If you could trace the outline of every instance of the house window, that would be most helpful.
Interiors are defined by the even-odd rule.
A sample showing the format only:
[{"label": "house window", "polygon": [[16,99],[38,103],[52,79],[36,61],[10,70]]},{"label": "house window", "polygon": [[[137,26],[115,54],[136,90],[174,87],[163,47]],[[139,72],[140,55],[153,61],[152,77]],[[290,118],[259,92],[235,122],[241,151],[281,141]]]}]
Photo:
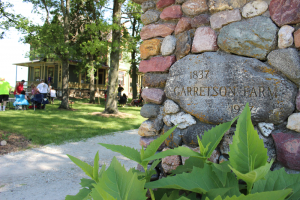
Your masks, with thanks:
[{"label": "house window", "polygon": [[34,68],[34,81],[40,81],[40,68]]},{"label": "house window", "polygon": [[103,69],[99,69],[98,72],[98,84],[100,84],[104,85],[105,83],[105,71]]},{"label": "house window", "polygon": [[124,85],[125,72],[121,72],[123,71],[119,72],[118,77],[119,85],[120,83],[123,87]]}]

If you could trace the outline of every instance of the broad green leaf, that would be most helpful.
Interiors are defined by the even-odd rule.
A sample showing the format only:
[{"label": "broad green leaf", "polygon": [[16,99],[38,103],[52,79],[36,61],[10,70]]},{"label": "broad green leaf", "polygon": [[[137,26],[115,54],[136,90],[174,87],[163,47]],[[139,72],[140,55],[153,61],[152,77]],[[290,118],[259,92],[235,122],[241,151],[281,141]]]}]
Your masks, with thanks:
[{"label": "broad green leaf", "polygon": [[182,196],[181,197],[176,200],[191,200],[189,198]]},{"label": "broad green leaf", "polygon": [[150,170],[154,170],[154,168],[162,161],[158,160],[155,160],[151,165]]},{"label": "broad green leaf", "polygon": [[281,168],[280,170],[273,171],[269,171],[269,173],[265,176],[265,180],[260,180],[255,183],[254,182],[253,190],[250,192],[252,193],[269,191],[282,190],[288,188],[289,188],[293,189],[293,193],[286,199],[291,200],[298,200],[300,196],[300,174],[287,174],[284,169],[285,168]]},{"label": "broad green leaf", "polygon": [[202,156],[198,153],[194,151],[187,147],[179,146],[179,147],[172,149],[167,150],[154,155],[148,158],[144,159],[144,160],[148,161],[149,160],[153,160],[163,158],[167,156],[176,155],[180,155],[186,157],[195,157],[202,158]]},{"label": "broad green leaf", "polygon": [[146,198],[146,189],[144,189],[145,181],[146,180],[142,181],[138,180],[137,175],[136,173],[133,173],[131,169],[127,172],[125,168],[119,163],[115,157],[114,157],[110,165],[107,170],[103,172],[102,176],[99,180],[99,183],[95,184],[94,186],[99,193],[100,193],[100,195],[102,190],[106,191],[109,195],[118,200],[133,200],[131,199],[140,200],[145,200]]},{"label": "broad green leaf", "polygon": [[233,137],[233,141],[230,146],[230,150],[229,155],[230,165],[236,170],[243,174],[245,174],[253,170],[263,166],[267,163],[268,156],[267,155],[267,150],[264,146],[263,140],[260,140],[257,131],[255,131],[253,125],[251,121],[251,113],[249,108],[249,104],[247,103],[244,110],[239,117],[236,128],[235,134]]},{"label": "broad green leaf", "polygon": [[146,183],[145,187],[153,189],[154,188],[169,188],[182,190],[186,190],[198,193],[204,193],[204,194],[211,189],[224,188],[222,184],[218,178],[212,170],[211,166],[205,163],[203,168],[200,168],[194,167],[191,173],[187,173],[179,174],[175,176],[170,176],[166,178],[157,181]]},{"label": "broad green leaf", "polygon": [[[230,197],[227,197],[223,200],[284,200],[292,191],[291,189],[287,189],[285,190],[273,191],[258,193],[246,195],[247,196],[243,195],[243,194],[238,197],[234,196]],[[213,200],[222,200],[221,196],[218,196],[218,197]],[[208,200],[208,199],[209,198],[205,199]]]},{"label": "broad green leaf", "polygon": [[224,162],[220,164],[213,163],[212,165],[212,169],[216,174],[219,178],[221,182],[223,185],[224,186],[225,186],[227,177],[227,173],[231,171],[228,165],[231,162],[227,161],[225,162]]},{"label": "broad green leaf", "polygon": [[97,151],[97,152],[94,159],[93,175],[93,179],[97,182],[98,182],[98,178],[99,164],[99,151]]},{"label": "broad green leaf", "polygon": [[117,152],[128,158],[141,164],[142,160],[141,161],[141,156],[138,150],[125,146],[119,145],[107,144],[101,143],[97,143],[103,146],[108,149],[113,150],[111,151]]},{"label": "broad green leaf", "polygon": [[236,121],[237,117],[232,120],[232,121],[224,123],[214,127],[208,131],[207,132],[205,131],[202,137],[202,138],[201,142],[204,148],[206,148],[208,147],[206,154],[203,156],[209,158],[215,149],[222,139],[223,135],[229,130],[232,124]]},{"label": "broad green leaf", "polygon": [[67,195],[65,199],[66,200],[83,200],[87,199],[88,196],[91,192],[92,191],[86,188],[82,188],[76,195]]},{"label": "broad green leaf", "polygon": [[217,197],[219,195],[223,196],[223,195],[227,193],[231,188],[217,188],[219,189],[214,189],[210,190],[205,194],[204,194],[202,198],[205,199],[206,199],[207,196],[209,199],[213,199]]},{"label": "broad green leaf", "polygon": [[154,155],[155,155],[156,152],[160,146],[169,136],[176,128],[178,126],[176,125],[158,138],[150,143],[147,147],[144,154],[142,158],[142,160],[144,160]]},{"label": "broad green leaf", "polygon": [[176,169],[172,171],[172,174],[182,174],[184,172],[190,172],[192,171],[194,167],[202,168],[204,167],[204,163],[205,163],[204,159],[202,159],[194,157],[191,157],[186,160],[184,165],[179,165]]},{"label": "broad green leaf", "polygon": [[102,188],[97,187],[99,188],[94,188],[92,191],[91,195],[94,200],[116,200],[116,198],[114,198],[106,191]]},{"label": "broad green leaf", "polygon": [[85,174],[92,178],[93,180],[93,167],[77,158],[72,156],[68,154],[67,155],[70,159],[72,161],[85,172]]},{"label": "broad green leaf", "polygon": [[266,163],[266,165],[258,168],[258,169],[253,170],[245,174],[241,173],[230,166],[229,166],[231,169],[236,175],[238,179],[242,179],[243,180],[247,183],[247,187],[248,193],[250,193],[252,189],[253,184],[257,181],[264,178],[269,171],[270,171],[270,167],[272,166],[273,161],[269,162],[271,163]]},{"label": "broad green leaf", "polygon": [[93,181],[95,180],[89,179],[82,178],[80,184],[83,188],[89,187],[87,188],[92,189],[93,187],[92,183],[93,184],[97,182]]},{"label": "broad green leaf", "polygon": [[98,174],[98,179],[99,181],[99,177],[100,179],[103,173],[106,169],[106,165],[104,163],[101,167],[101,168]]},{"label": "broad green leaf", "polygon": [[180,198],[179,191],[178,190],[174,190],[169,196],[167,194],[163,194],[165,195],[160,199],[163,200],[172,200]]}]

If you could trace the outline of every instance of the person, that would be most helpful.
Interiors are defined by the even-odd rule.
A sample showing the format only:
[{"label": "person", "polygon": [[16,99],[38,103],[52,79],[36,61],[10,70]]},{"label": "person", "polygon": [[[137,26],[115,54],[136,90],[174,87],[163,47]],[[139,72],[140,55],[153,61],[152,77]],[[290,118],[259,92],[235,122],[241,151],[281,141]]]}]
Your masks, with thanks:
[{"label": "person", "polygon": [[104,91],[105,100],[106,102],[107,96],[107,90]]},{"label": "person", "polygon": [[28,98],[25,91],[23,90],[21,93],[20,97],[19,102],[22,106],[22,110],[27,110],[27,106],[29,105],[28,100]]},{"label": "person", "polygon": [[121,97],[121,94],[124,89],[121,85],[122,84],[119,84],[118,91],[118,97],[119,101]]},{"label": "person", "polygon": [[[37,87],[38,92],[42,94],[43,96],[43,98],[47,98],[48,85],[45,83],[44,82],[43,78],[40,83]],[[41,109],[39,108],[41,108],[41,104],[40,102],[37,106],[37,108]],[[43,108],[44,110],[45,108],[45,103]]]},{"label": "person", "polygon": [[49,74],[48,78],[48,82],[49,84],[52,83],[52,78]]},{"label": "person", "polygon": [[14,95],[18,95],[22,93],[21,92],[25,89],[23,88],[25,80],[22,80],[22,81],[18,83],[14,91]]},{"label": "person", "polygon": [[124,108],[124,106],[127,102],[127,97],[125,93],[121,96],[121,97],[119,101],[119,105],[120,103]]},{"label": "person", "polygon": [[50,100],[53,105],[54,103],[54,98],[56,98],[56,90],[54,90],[51,86],[50,95]]},{"label": "person", "polygon": [[50,82],[48,82],[47,96],[47,97],[49,100],[49,102],[51,98],[50,95],[52,87]]},{"label": "person", "polygon": [[35,97],[33,96],[39,93],[38,92],[38,91],[35,85],[35,84],[32,83],[31,86],[31,98]]},{"label": "person", "polygon": [[[6,80],[5,82],[5,78],[0,78],[0,111],[5,111],[6,103],[9,99],[9,94],[11,90],[12,87],[10,85]],[[1,106],[1,105],[3,102],[3,110]]]}]

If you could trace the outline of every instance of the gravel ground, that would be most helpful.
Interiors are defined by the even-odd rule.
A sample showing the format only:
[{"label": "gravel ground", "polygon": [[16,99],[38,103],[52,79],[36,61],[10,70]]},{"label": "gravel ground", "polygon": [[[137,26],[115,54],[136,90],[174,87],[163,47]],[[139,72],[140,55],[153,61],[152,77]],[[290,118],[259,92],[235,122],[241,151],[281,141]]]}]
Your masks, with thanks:
[{"label": "gravel ground", "polygon": [[103,136],[94,137],[83,141],[67,143],[62,145],[47,145],[40,148],[36,148],[24,151],[11,153],[0,157],[0,199],[3,200],[60,200],[64,199],[66,195],[74,195],[80,190],[80,179],[87,176],[68,158],[66,154],[69,154],[78,158],[90,164],[93,164],[93,160],[96,153],[98,150],[100,159],[99,164],[109,164],[114,156],[124,165],[127,170],[132,167],[136,167],[137,163],[128,159],[120,154],[110,151],[98,144],[99,142],[103,143],[123,145],[129,146],[140,150],[139,141],[140,136],[137,134],[137,130],[128,130],[130,131],[118,132]]}]

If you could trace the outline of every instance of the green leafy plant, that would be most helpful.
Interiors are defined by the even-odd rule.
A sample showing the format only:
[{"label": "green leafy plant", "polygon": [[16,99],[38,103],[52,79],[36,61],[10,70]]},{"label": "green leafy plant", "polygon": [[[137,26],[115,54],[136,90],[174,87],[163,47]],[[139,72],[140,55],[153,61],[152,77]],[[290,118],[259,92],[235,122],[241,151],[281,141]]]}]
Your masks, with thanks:
[{"label": "green leafy plant", "polygon": [[[77,159],[69,156],[72,161],[84,170],[86,174],[92,178],[92,180],[82,180],[81,184],[83,188],[77,195],[85,193],[86,197],[94,199],[145,199],[145,188],[149,189],[152,200],[159,199],[163,200],[176,199],[186,200],[187,199],[193,200],[197,199],[206,200],[250,200],[263,199],[282,200],[284,199],[295,200],[299,199],[300,193],[300,175],[288,175],[283,169],[276,171],[269,171],[273,161],[268,163],[267,151],[254,128],[251,121],[251,112],[247,103],[244,110],[241,114],[237,122],[235,134],[233,137],[233,142],[230,146],[229,161],[217,164],[207,160],[220,142],[224,134],[238,118],[236,118],[229,122],[219,125],[212,129],[204,133],[201,140],[198,138],[200,152],[195,152],[188,148],[180,147],[155,154],[158,148],[165,139],[173,132],[176,127],[173,128],[149,145],[145,151],[142,147],[140,152],[134,149],[120,145],[100,144],[103,146],[114,151],[118,152],[142,165],[145,170],[145,174],[132,169],[127,172],[115,158],[107,170],[102,167],[99,173],[95,172],[96,165],[92,166],[88,166]],[[160,161],[160,159],[172,155],[178,155],[190,157],[183,166],[179,166],[176,170],[173,170],[171,175],[156,181],[149,182],[155,167]],[[147,171],[147,166],[150,160],[154,160],[151,169]],[[129,196],[132,193],[140,194],[137,196]],[[99,163],[95,156],[95,162]],[[158,190],[153,192],[154,187]],[[243,182],[239,181],[240,178]]]}]

